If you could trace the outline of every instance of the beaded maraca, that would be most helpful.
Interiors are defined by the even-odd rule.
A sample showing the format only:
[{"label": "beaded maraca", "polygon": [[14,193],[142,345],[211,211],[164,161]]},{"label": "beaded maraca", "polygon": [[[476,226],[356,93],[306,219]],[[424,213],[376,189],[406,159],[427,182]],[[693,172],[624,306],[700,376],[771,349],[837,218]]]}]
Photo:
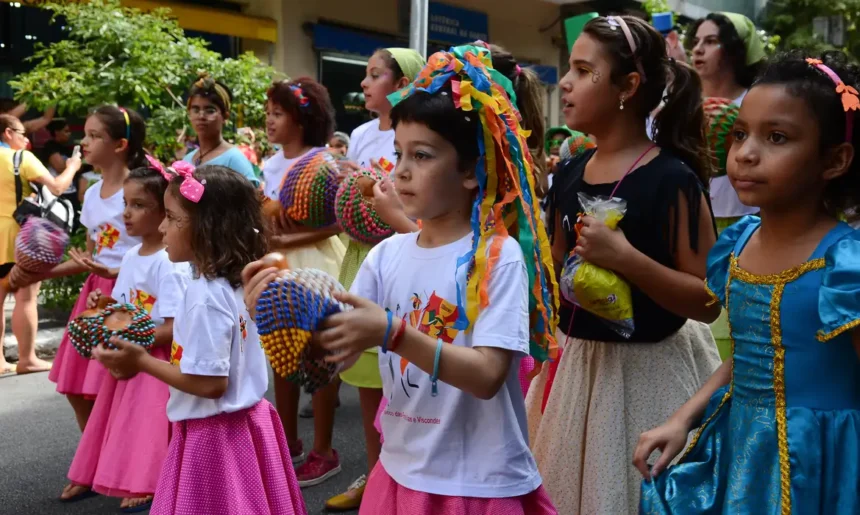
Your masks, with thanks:
[{"label": "beaded maraca", "polygon": [[308,394],[333,381],[340,368],[324,361],[324,352],[310,345],[312,334],[325,317],[352,308],[333,299],[334,292],[344,291],[343,287],[333,277],[322,271],[314,269],[298,269],[282,271],[276,280],[269,284],[259,298],[256,308],[256,322],[261,342],[275,373],[302,386]]},{"label": "beaded maraca", "polygon": [[714,171],[714,176],[721,176],[726,175],[726,165],[728,153],[733,141],[732,130],[735,120],[739,113],[739,107],[726,98],[708,97],[703,101],[703,108],[707,122],[706,133],[706,138],[713,157]]},{"label": "beaded maraca", "polygon": [[335,208],[338,223],[346,234],[355,241],[372,245],[378,243],[395,233],[393,229],[380,218],[373,204],[373,188],[375,183],[383,178],[383,174],[377,169],[361,169],[351,173],[343,180],[337,193]]},{"label": "beaded maraca", "polygon": [[335,158],[324,149],[317,149],[309,152],[294,163],[285,174],[280,188],[279,199],[282,207],[290,219],[309,227],[329,227],[337,222],[335,212],[335,199],[339,184],[337,163]]},{"label": "beaded maraca", "polygon": [[110,343],[110,339],[115,336],[150,350],[155,341],[155,325],[148,313],[143,309],[131,304],[112,304],[94,314],[85,317],[80,316],[71,322],[69,326],[69,337],[72,344],[78,353],[85,358],[89,358],[94,347],[101,345],[114,349],[114,345]]},{"label": "beaded maraca", "polygon": [[14,291],[23,286],[22,272],[36,275],[44,273],[50,270],[62,261],[69,239],[68,235],[57,225],[45,219],[37,217],[31,217],[22,227],[15,240],[15,255],[16,263],[7,276],[3,281],[3,285],[7,291]]}]

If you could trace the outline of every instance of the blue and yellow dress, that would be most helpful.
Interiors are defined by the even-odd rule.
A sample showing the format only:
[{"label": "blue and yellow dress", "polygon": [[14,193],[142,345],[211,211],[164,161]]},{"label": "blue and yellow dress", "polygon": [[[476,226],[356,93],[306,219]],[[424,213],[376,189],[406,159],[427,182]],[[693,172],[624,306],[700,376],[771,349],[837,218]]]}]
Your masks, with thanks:
[{"label": "blue and yellow dress", "polygon": [[860,514],[860,362],[852,344],[852,329],[860,325],[860,233],[842,222],[828,233],[808,261],[779,274],[755,275],[740,269],[736,258],[761,223],[757,217],[747,216],[723,233],[708,257],[707,288],[729,313],[733,366],[731,383],[713,394],[701,425],[680,461],[649,483],[643,482],[640,514],[738,513],[743,514]]}]

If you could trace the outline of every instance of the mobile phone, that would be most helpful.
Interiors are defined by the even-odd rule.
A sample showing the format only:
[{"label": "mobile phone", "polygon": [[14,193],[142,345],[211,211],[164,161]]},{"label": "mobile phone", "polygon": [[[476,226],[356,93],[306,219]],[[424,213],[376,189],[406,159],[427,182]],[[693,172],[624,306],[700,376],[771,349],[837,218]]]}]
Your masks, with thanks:
[{"label": "mobile phone", "polygon": [[80,145],[76,145],[73,150],[72,155],[72,157],[81,158]]}]

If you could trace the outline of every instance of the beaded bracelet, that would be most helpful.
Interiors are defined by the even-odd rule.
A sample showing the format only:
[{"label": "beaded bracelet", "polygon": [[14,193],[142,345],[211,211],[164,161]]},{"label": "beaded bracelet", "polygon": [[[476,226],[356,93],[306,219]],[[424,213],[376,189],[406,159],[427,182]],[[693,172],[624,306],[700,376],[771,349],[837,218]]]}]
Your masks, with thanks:
[{"label": "beaded bracelet", "polygon": [[393,321],[393,312],[389,310],[386,311],[387,317],[387,326],[381,348],[383,353],[388,353],[388,342]]},{"label": "beaded bracelet", "polygon": [[437,385],[439,373],[439,367],[441,352],[443,346],[443,342],[441,339],[437,339],[437,345],[435,353],[434,362],[433,372],[431,378],[431,396],[435,398],[438,394],[438,390]]},{"label": "beaded bracelet", "polygon": [[398,346],[400,341],[405,333],[406,326],[406,322],[404,319],[400,319],[400,325],[395,333],[392,338],[390,348],[387,350],[394,351],[397,346]]}]

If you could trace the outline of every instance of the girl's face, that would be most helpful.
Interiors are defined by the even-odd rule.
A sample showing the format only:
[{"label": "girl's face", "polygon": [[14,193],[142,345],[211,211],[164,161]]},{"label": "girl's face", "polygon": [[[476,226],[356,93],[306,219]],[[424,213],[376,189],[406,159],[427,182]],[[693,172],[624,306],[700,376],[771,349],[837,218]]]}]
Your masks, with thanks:
[{"label": "girl's face", "polygon": [[724,65],[723,60],[724,54],[719,37],[719,28],[713,21],[707,20],[700,24],[693,40],[692,61],[694,67],[701,77],[705,79],[718,75],[721,69]]},{"label": "girl's face", "polygon": [[194,255],[191,244],[192,238],[191,220],[190,215],[182,206],[181,202],[169,188],[164,197],[165,209],[165,216],[159,227],[169,258],[172,262],[193,262]]},{"label": "girl's face", "polygon": [[220,135],[222,131],[224,123],[224,118],[221,111],[218,106],[206,98],[198,95],[191,98],[188,107],[188,113],[192,126],[197,134],[210,135]]},{"label": "girl's face", "polygon": [[86,161],[94,167],[104,169],[109,167],[117,160],[125,160],[123,154],[127,147],[128,143],[126,139],[114,140],[107,131],[107,127],[100,119],[98,115],[92,115],[87,118],[85,124],[85,136],[81,142],[82,151],[82,155]]},{"label": "girl's face", "polygon": [[395,187],[407,215],[414,219],[431,220],[461,209],[465,218],[469,217],[473,194],[477,187],[474,169],[464,172],[459,170],[460,166],[457,151],[453,145],[437,133],[420,123],[400,122],[396,128],[394,145],[397,162],[395,173]]},{"label": "girl's face", "polygon": [[566,138],[565,134],[557,133],[552,136],[549,143],[550,154],[557,157],[560,153],[560,149],[563,142]]},{"label": "girl's face", "polygon": [[301,140],[303,129],[293,118],[290,114],[286,112],[280,104],[269,100],[266,105],[266,127],[268,139],[270,143],[279,144],[284,145],[297,138]]},{"label": "girl's face", "polygon": [[123,194],[125,206],[123,213],[123,218],[126,229],[129,236],[144,238],[159,233],[159,227],[165,216],[157,199],[150,194],[138,180],[128,180],[124,183]]},{"label": "girl's face", "polygon": [[573,46],[569,62],[570,69],[560,82],[562,91],[563,111],[567,127],[589,134],[601,133],[600,127],[613,120],[618,109],[621,96],[619,89],[611,82],[611,64],[600,42],[588,34],[582,34]]},{"label": "girl's face", "polygon": [[815,116],[805,101],[788,93],[785,87],[780,85],[763,85],[752,88],[746,97],[734,126],[733,135],[734,140],[730,149],[727,162],[728,177],[743,204],[768,209],[795,206],[811,193],[823,191],[826,178],[816,171],[822,171],[819,143],[820,131]]},{"label": "girl's face", "polygon": [[391,105],[386,96],[398,90],[398,81],[395,80],[393,72],[387,65],[385,60],[377,54],[374,54],[368,62],[366,70],[366,76],[361,83],[362,90],[365,96],[365,106],[367,110],[377,113],[385,113],[391,110]]}]

